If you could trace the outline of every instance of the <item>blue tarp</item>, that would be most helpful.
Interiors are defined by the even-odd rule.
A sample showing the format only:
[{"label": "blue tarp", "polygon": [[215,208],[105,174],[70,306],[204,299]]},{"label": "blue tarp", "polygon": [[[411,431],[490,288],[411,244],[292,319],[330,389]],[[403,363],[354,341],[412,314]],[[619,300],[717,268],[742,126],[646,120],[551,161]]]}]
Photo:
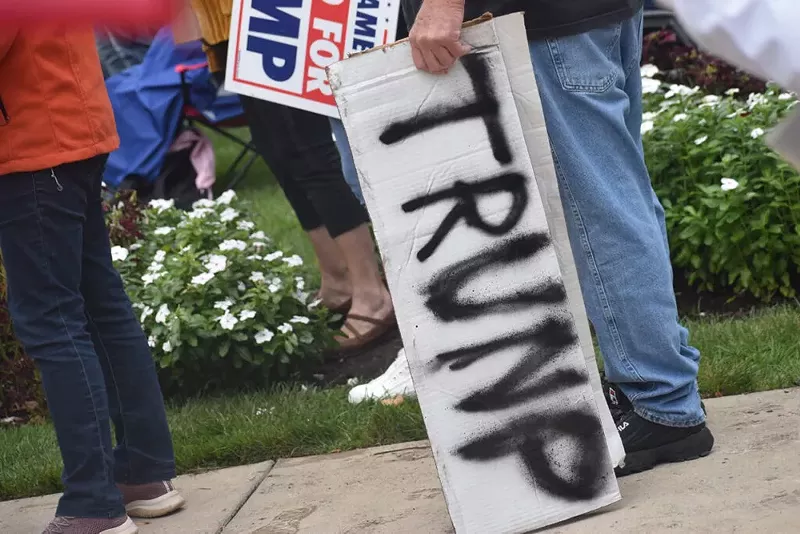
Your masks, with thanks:
[{"label": "blue tarp", "polygon": [[[207,58],[199,42],[176,45],[169,30],[165,28],[158,33],[142,63],[109,78],[106,82],[116,121],[121,143],[120,148],[110,155],[104,176],[105,184],[115,188],[128,176],[135,175],[152,182],[158,177],[167,154],[180,126],[184,101],[181,86],[181,75],[175,70],[178,65],[195,65],[205,62]],[[207,68],[186,71],[185,79],[190,88],[191,104],[213,122],[219,122],[242,115],[242,109],[237,95],[218,91]]]}]

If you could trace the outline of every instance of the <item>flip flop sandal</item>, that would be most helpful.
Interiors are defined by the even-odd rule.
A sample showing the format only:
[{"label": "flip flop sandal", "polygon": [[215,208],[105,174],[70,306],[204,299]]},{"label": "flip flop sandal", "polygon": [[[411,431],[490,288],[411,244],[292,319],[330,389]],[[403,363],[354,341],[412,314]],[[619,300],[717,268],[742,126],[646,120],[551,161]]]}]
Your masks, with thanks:
[{"label": "flip flop sandal", "polygon": [[[394,330],[397,326],[394,311],[387,318],[383,319],[379,319],[353,314],[348,315],[342,330],[353,334],[353,337],[343,337],[337,338],[339,345],[338,354],[363,350],[380,340],[388,333]],[[350,320],[354,320],[361,321],[375,326],[365,333],[361,333],[351,324]]]}]

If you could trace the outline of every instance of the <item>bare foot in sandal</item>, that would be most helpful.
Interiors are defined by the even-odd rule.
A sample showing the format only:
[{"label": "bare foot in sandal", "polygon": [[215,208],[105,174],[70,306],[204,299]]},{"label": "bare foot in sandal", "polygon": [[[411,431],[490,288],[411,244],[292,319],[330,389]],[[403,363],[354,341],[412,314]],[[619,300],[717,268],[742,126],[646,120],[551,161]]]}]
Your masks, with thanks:
[{"label": "bare foot in sandal", "polygon": [[337,336],[341,351],[350,351],[364,349],[382,337],[388,332],[396,328],[396,323],[393,305],[388,290],[382,285],[382,292],[378,295],[358,295],[354,295],[353,302],[342,330],[342,335]]}]

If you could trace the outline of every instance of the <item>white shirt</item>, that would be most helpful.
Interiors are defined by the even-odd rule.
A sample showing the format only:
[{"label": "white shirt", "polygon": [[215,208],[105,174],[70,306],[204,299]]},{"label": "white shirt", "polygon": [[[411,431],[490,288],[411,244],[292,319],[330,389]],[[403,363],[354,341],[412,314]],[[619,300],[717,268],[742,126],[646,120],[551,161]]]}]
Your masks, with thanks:
[{"label": "white shirt", "polygon": [[785,89],[800,93],[800,0],[657,0],[666,8],[673,12],[683,27],[704,49],[738,67],[762,78],[773,81]]}]

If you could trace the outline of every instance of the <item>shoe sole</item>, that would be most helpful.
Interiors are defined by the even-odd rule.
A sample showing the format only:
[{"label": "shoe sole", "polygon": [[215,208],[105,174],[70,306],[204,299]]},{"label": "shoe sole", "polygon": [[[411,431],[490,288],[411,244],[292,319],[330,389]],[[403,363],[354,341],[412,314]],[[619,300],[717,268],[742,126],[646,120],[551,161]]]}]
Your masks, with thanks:
[{"label": "shoe sole", "polygon": [[714,438],[709,428],[705,427],[702,430],[680,441],[649,450],[635,452],[626,454],[624,462],[614,470],[617,477],[622,477],[652,469],[658,465],[668,463],[674,463],[694,460],[709,455],[714,445]]},{"label": "shoe sole", "polygon": [[132,517],[149,519],[161,517],[167,515],[180,509],[185,505],[185,500],[178,491],[173,490],[155,499],[133,501],[126,505],[127,514]]},{"label": "shoe sole", "polygon": [[139,530],[133,521],[128,517],[125,523],[119,526],[114,528],[101,531],[100,534],[138,534]]}]

